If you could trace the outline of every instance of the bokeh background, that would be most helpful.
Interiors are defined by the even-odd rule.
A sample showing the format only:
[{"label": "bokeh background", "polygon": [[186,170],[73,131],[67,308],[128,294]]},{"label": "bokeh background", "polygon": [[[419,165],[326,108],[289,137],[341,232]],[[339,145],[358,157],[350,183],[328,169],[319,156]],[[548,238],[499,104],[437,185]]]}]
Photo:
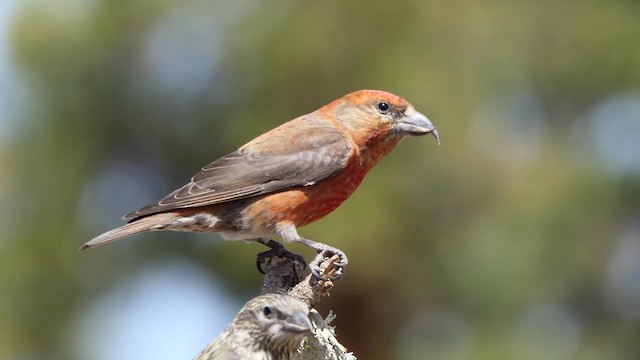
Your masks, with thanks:
[{"label": "bokeh background", "polygon": [[[338,338],[361,359],[640,359],[640,7],[630,1],[422,1],[78,0],[0,0],[0,359],[190,359],[223,329],[244,302],[259,293],[261,278],[254,268],[254,254],[265,249],[258,244],[226,243],[215,236],[168,233],[147,234],[81,254],[76,249],[89,238],[121,224],[120,215],[158,199],[184,183],[202,166],[282,122],[311,111],[351,91],[366,88],[383,89],[404,96],[435,123],[443,139],[439,148],[431,138],[410,138],[373,170],[353,197],[328,218],[302,229],[303,236],[333,244],[348,253],[352,264],[320,311],[335,310]],[[293,244],[290,249],[311,258],[312,251]]]}]

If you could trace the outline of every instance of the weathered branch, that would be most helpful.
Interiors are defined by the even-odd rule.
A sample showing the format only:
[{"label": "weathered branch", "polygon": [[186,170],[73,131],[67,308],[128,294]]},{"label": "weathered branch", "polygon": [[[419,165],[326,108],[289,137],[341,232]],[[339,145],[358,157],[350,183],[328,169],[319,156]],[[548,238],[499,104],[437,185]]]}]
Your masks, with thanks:
[{"label": "weathered branch", "polygon": [[[262,294],[273,293],[288,293],[288,295],[298,298],[312,307],[319,303],[323,298],[329,296],[329,291],[333,288],[334,284],[332,280],[319,280],[310,274],[300,281],[304,268],[304,264],[290,258],[285,258],[273,257],[267,265],[266,269]],[[334,278],[337,270],[334,264],[340,258],[336,255],[326,260],[320,265],[321,275],[327,279]]]},{"label": "weathered branch", "polygon": [[[334,280],[319,280],[310,274],[300,281],[305,265],[295,259],[274,257],[266,266],[262,293],[286,293],[301,300],[306,303],[312,308],[319,303],[323,298],[327,297],[334,284]],[[336,316],[331,312],[325,320],[316,310],[312,309],[310,316],[313,327],[313,337],[307,336],[300,350],[292,359],[297,360],[313,360],[317,359],[344,360],[354,360],[357,358],[338,342],[334,328],[329,324]],[[341,259],[336,255],[331,258],[325,260],[320,266],[322,276],[326,279],[334,279],[337,269],[334,263]]]},{"label": "weathered branch", "polygon": [[[312,335],[308,335],[297,353],[293,355],[292,359],[297,360],[323,360],[327,359],[334,360],[356,360],[355,356],[347,351],[347,349],[338,342],[334,329],[329,323],[336,317],[331,312],[325,320],[313,307],[329,294],[334,285],[334,280],[328,280],[334,278],[337,270],[335,263],[340,260],[337,255],[324,261],[320,266],[321,274],[326,280],[319,280],[310,274],[302,278],[305,266],[301,261],[295,259],[275,257],[271,258],[265,268],[265,275],[262,290],[262,295],[273,293],[286,294],[299,299],[309,305],[311,309],[310,318],[313,328]],[[214,358],[208,357],[207,353],[203,351],[196,360],[213,360]]]}]

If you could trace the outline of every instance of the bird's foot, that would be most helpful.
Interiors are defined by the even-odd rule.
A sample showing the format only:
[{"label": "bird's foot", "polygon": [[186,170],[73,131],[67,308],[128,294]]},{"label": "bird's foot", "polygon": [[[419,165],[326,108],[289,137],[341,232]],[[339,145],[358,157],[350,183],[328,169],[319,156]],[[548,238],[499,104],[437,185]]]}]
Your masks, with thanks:
[{"label": "bird's foot", "polygon": [[[348,259],[344,252],[336,248],[331,247],[323,244],[324,249],[321,250],[315,258],[309,265],[309,268],[312,274],[319,280],[336,280],[342,277],[344,272],[344,268],[348,263]],[[339,260],[333,263],[333,265],[336,269],[334,275],[330,276],[323,276],[322,273],[323,271],[320,266],[323,262],[337,255]]]},{"label": "bird's foot", "polygon": [[262,266],[269,259],[274,257],[287,258],[297,261],[303,264],[303,267],[306,268],[306,263],[305,259],[301,255],[295,254],[285,249],[283,245],[276,241],[271,239],[260,239],[259,242],[271,248],[271,249],[257,254],[256,260],[256,264],[257,268],[260,273],[265,274],[265,272]]}]

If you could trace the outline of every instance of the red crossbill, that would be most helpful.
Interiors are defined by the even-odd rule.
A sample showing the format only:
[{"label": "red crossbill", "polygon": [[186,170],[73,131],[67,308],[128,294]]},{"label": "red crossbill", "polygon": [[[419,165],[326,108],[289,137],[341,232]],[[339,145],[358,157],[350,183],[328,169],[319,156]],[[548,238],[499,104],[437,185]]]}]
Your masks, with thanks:
[{"label": "red crossbill", "polygon": [[297,351],[306,335],[311,334],[312,324],[309,318],[309,308],[307,304],[291,296],[278,294],[269,294],[259,296],[249,301],[240,311],[232,323],[193,360],[251,359],[282,360],[290,359]]},{"label": "red crossbill", "polygon": [[282,246],[269,238],[276,234],[285,241],[302,243],[316,250],[318,255],[310,265],[310,270],[319,278],[318,265],[327,257],[338,254],[341,260],[336,264],[342,269],[347,263],[347,256],[341,251],[328,245],[301,237],[297,232],[298,228],[322,218],[334,210],[354,192],[370,169],[383,157],[392,151],[402,138],[408,135],[414,136],[432,134],[439,141],[438,133],[432,123],[403,98],[386,92],[374,90],[363,90],[348,94],[313,112],[285,123],[259,136],[235,151],[216,160],[204,167],[185,185],[157,202],[125,215],[128,224],[100,235],[82,246],[81,250],[101,245],[142,232],[162,230],[208,232],[218,233],[226,240],[255,240],[272,248],[271,254],[282,252]]}]

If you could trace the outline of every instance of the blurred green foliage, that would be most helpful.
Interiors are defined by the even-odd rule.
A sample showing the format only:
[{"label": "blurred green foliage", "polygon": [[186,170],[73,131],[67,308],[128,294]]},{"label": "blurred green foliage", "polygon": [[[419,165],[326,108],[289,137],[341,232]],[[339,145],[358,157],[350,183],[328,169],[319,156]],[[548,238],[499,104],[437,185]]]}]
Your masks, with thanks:
[{"label": "blurred green foliage", "polygon": [[[219,275],[242,300],[259,289],[260,280],[252,261],[260,246],[223,243],[213,236],[154,233],[79,255],[76,248],[90,238],[119,224],[118,216],[167,194],[208,162],[231,151],[262,132],[354,90],[373,87],[402,95],[435,123],[443,139],[440,148],[430,139],[409,139],[374,169],[353,197],[329,217],[302,230],[302,235],[338,246],[350,256],[351,264],[322,310],[334,309],[339,338],[361,359],[630,359],[640,357],[640,277],[617,275],[640,275],[640,166],[614,166],[625,153],[640,159],[640,112],[633,112],[607,136],[594,130],[603,120],[593,114],[598,106],[619,95],[636,105],[640,102],[640,8],[632,2],[386,1],[153,1],[14,1],[8,32],[11,61],[21,83],[4,83],[8,89],[23,89],[20,111],[2,116],[12,129],[0,142],[0,359],[73,359],[72,319],[88,304],[149,263],[181,256]],[[617,256],[621,245],[630,244],[630,256]],[[294,245],[291,250],[313,255]],[[616,105],[607,113],[616,118]]]}]

